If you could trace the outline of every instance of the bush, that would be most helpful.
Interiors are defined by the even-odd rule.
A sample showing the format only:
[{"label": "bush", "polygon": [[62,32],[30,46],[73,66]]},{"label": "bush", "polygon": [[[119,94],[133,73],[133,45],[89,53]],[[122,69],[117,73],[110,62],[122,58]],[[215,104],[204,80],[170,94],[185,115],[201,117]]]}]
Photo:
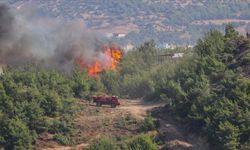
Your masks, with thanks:
[{"label": "bush", "polygon": [[243,65],[245,65],[250,64],[250,52],[246,53],[248,54],[245,54],[241,60],[240,64]]},{"label": "bush", "polygon": [[137,136],[133,138],[127,142],[127,149],[130,150],[157,150],[157,145],[153,142],[149,136],[145,135],[140,135],[138,136]]},{"label": "bush", "polygon": [[0,134],[2,137],[0,140],[0,142],[2,141],[3,143],[0,143],[2,146],[6,149],[10,149],[27,150],[32,149],[32,143],[34,142],[35,134],[31,133],[29,129],[25,123],[19,119],[10,119],[12,120],[8,120],[1,123],[0,128]]},{"label": "bush", "polygon": [[55,120],[51,123],[53,124],[50,126],[49,132],[52,133],[67,133],[71,132],[72,128],[68,123],[64,121]]},{"label": "bush", "polygon": [[59,144],[64,145],[72,145],[73,143],[69,136],[69,135],[55,134],[53,138],[55,139],[53,140],[56,140]]},{"label": "bush", "polygon": [[152,117],[148,117],[146,118],[145,118],[140,127],[140,130],[144,132],[152,130],[156,128],[155,121]]},{"label": "bush", "polygon": [[60,110],[62,110],[62,102],[59,95],[58,95],[54,92],[50,92],[46,93],[45,99],[42,103],[41,106],[45,111],[46,115],[54,117],[54,116],[58,116]]},{"label": "bush", "polygon": [[104,138],[105,139],[96,140],[92,143],[90,147],[85,150],[116,150],[118,149],[117,145],[114,144],[111,140]]}]

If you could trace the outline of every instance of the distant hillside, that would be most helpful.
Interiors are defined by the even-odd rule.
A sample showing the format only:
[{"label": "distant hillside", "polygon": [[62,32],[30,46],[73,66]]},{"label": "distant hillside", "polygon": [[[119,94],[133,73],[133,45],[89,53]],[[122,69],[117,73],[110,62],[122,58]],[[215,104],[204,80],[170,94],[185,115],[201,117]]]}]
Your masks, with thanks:
[{"label": "distant hillside", "polygon": [[[104,33],[123,33],[127,35],[122,38],[118,38],[114,37],[113,39],[122,44],[132,43],[133,44],[139,44],[146,40],[153,39],[158,43],[165,44],[163,43],[178,44],[192,44],[206,31],[212,28],[223,29],[225,23],[232,22],[237,29],[242,33],[250,30],[250,2],[246,0],[135,0],[73,0],[36,0],[38,7],[51,16],[59,18],[63,18],[69,20],[77,18],[83,19],[88,27]],[[25,3],[33,0],[5,0],[14,7],[20,7]]]}]

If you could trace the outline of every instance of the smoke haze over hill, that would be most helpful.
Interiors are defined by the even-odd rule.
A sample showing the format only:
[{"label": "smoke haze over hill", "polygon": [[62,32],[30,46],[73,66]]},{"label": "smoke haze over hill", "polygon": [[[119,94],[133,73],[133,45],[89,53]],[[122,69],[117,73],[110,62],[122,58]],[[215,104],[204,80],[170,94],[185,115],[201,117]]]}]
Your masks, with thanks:
[{"label": "smoke haze over hill", "polygon": [[41,9],[43,14],[46,14],[52,17],[67,20],[71,20],[78,19],[83,20],[87,28],[93,29],[108,35],[112,35],[109,33],[120,33],[126,35],[121,38],[113,35],[112,39],[122,45],[132,44],[135,45],[139,45],[145,41],[153,39],[158,44],[175,44],[184,45],[189,44],[193,45],[205,32],[215,28],[223,31],[225,24],[231,22],[242,35],[250,31],[250,15],[250,1],[242,0],[162,0],[93,0],[42,0],[4,0],[12,7],[18,9],[27,3],[32,3]]},{"label": "smoke haze over hill", "polygon": [[70,71],[73,67],[75,58],[80,55],[83,56],[85,61],[91,63],[93,57],[101,58],[103,54],[98,50],[99,43],[97,38],[97,34],[85,28],[83,22],[79,20],[74,20],[70,22],[66,22],[58,19],[54,19],[47,17],[39,15],[39,11],[33,7],[35,9],[27,11],[26,6],[24,6],[17,10],[13,10],[6,5],[2,4],[0,6],[0,60],[2,64],[14,66],[18,66],[23,65],[29,62],[42,63],[47,67],[66,71]]}]

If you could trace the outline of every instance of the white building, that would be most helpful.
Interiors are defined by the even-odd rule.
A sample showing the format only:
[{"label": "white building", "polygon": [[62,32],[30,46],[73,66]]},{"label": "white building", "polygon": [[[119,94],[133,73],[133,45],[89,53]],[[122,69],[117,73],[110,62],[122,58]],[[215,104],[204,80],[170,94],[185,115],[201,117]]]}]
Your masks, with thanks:
[{"label": "white building", "polygon": [[135,46],[131,44],[127,44],[125,47],[126,51],[132,50],[134,47]]},{"label": "white building", "polygon": [[118,38],[122,38],[126,36],[126,34],[124,33],[114,33],[114,36]]},{"label": "white building", "polygon": [[182,58],[184,55],[184,53],[174,53],[172,56],[172,58]]}]

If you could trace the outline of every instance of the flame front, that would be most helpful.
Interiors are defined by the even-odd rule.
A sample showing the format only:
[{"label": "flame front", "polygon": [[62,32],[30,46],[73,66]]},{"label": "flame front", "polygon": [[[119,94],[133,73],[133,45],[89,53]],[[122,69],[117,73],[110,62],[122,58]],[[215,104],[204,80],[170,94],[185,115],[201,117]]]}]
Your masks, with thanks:
[{"label": "flame front", "polygon": [[107,57],[108,56],[110,59],[111,63],[109,69],[114,70],[115,70],[117,66],[120,62],[122,54],[121,53],[120,49],[114,46],[113,47],[109,47],[103,48],[106,50],[104,51]]},{"label": "flame front", "polygon": [[89,75],[92,76],[93,76],[103,71],[103,68],[101,64],[97,59],[94,63],[95,64],[89,65],[87,65]]},{"label": "flame front", "polygon": [[104,55],[105,58],[103,59],[96,57],[92,59],[94,60],[90,63],[86,63],[84,60],[83,56],[78,56],[80,57],[76,58],[76,64],[78,64],[82,69],[87,67],[89,76],[95,76],[99,73],[103,72],[105,70],[115,70],[120,62],[122,57],[122,53],[119,47],[113,45],[111,46],[103,46],[101,51]]}]

